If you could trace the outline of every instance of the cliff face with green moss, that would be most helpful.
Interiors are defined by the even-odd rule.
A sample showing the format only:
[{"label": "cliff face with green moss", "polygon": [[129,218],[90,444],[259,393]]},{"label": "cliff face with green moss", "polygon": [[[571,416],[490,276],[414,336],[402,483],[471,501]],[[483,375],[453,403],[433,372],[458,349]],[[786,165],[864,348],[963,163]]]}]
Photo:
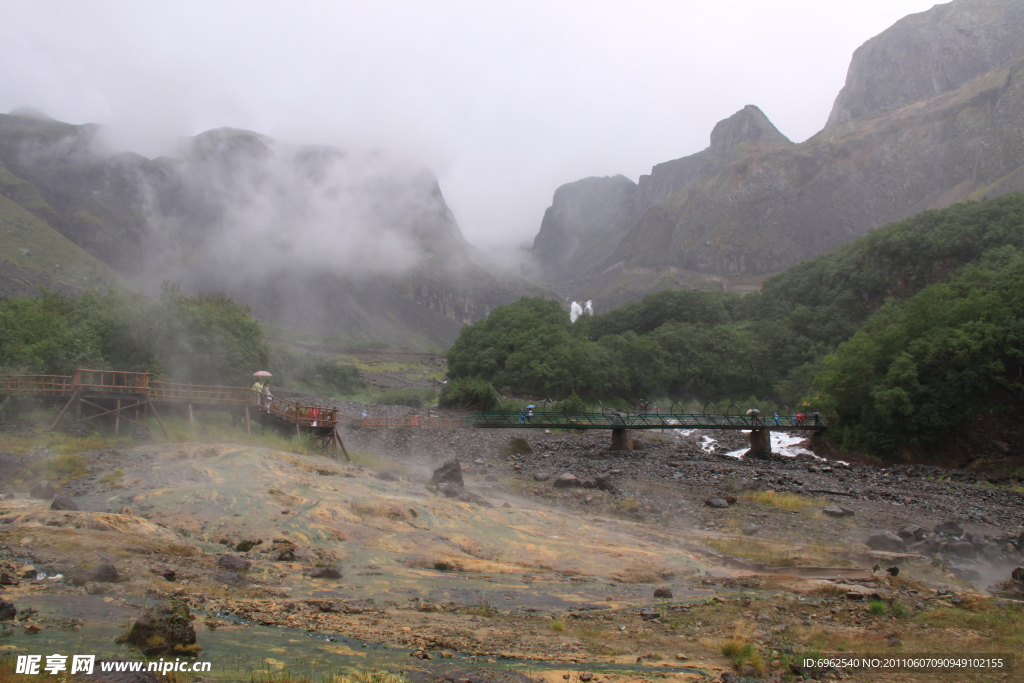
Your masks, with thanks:
[{"label": "cliff face with green moss", "polygon": [[184,292],[224,293],[250,306],[262,320],[359,342],[378,341],[419,348],[443,348],[454,339],[461,325],[481,318],[496,306],[542,290],[487,263],[466,243],[432,173],[376,153],[282,144],[253,132],[230,129],[211,130],[187,141],[176,156],[148,159],[129,153],[114,154],[104,149],[98,127],[70,125],[35,115],[0,115],[0,213],[12,212],[54,239],[23,254],[10,236],[0,236],[0,258],[12,264],[0,276],[0,294],[24,294],[55,275],[56,248],[60,246],[66,274],[74,259],[79,290],[90,276],[114,280],[111,268],[137,289],[152,291],[165,281],[180,283]]},{"label": "cliff face with green moss", "polygon": [[[642,176],[622,221],[604,231],[617,234],[617,244],[608,256],[577,265],[578,281],[564,288],[576,296],[631,298],[643,293],[643,288],[630,292],[629,278],[647,272],[642,281],[665,283],[664,273],[677,286],[710,286],[736,279],[752,282],[846,243],[880,225],[969,198],[980,198],[1024,189],[1024,4],[1016,0],[956,0],[905,18],[857,50],[826,127],[809,140],[795,145],[784,138],[756,107],[749,106],[715,126],[709,147],[697,154],[655,166],[649,176]],[[550,273],[554,267],[544,249],[534,249],[543,270]],[[537,244],[555,241],[544,226]]]}]

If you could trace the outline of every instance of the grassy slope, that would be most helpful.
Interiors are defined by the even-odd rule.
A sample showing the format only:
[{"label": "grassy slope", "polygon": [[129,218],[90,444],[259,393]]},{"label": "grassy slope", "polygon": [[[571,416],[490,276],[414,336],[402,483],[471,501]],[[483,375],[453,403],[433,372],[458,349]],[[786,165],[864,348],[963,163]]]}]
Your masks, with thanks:
[{"label": "grassy slope", "polygon": [[[18,289],[33,289],[41,282],[54,281],[80,291],[104,291],[108,288],[125,288],[123,281],[111,268],[82,249],[24,208],[7,197],[0,195],[0,286],[6,279],[14,279]],[[5,168],[0,165],[0,183],[20,182]],[[25,270],[41,275],[37,278],[25,278]],[[23,254],[21,250],[29,250],[29,255]]]}]

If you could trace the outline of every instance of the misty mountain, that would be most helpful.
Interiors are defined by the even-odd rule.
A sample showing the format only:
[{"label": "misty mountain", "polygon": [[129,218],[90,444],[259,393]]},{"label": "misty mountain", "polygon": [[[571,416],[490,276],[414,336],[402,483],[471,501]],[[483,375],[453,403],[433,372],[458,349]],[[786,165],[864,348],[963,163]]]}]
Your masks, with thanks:
[{"label": "misty mountain", "polygon": [[[707,150],[657,165],[635,185],[623,178],[589,178],[558,188],[532,250],[547,279],[565,296],[599,298],[607,306],[636,298],[647,291],[676,287],[756,289],[764,277],[847,242],[879,226],[928,209],[1024,189],[1024,4],[1016,0],[957,0],[905,18],[857,49],[825,128],[806,142],[794,143],[785,138],[756,106],[749,105],[715,126]],[[552,254],[554,243],[564,248]]]},{"label": "misty mountain", "polygon": [[105,149],[99,127],[70,125],[28,112],[0,117],[0,195],[121,274],[133,287],[154,292],[163,281],[178,282],[186,292],[225,293],[251,306],[258,317],[277,324],[354,341],[380,341],[419,348],[448,346],[462,324],[477,320],[497,306],[541,290],[493,266],[464,239],[435,178],[428,170],[380,152],[284,144],[250,131],[217,128],[184,141],[176,156],[148,159],[133,153],[112,153]]}]

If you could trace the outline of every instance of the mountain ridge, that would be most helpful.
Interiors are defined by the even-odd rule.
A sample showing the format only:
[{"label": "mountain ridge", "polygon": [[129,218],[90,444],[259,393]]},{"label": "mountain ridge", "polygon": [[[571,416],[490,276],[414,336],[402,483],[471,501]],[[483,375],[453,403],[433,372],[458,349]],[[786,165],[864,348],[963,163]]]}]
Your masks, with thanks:
[{"label": "mountain ridge", "polygon": [[[657,287],[756,288],[764,277],[847,242],[880,225],[960,201],[1024,189],[1024,68],[1024,27],[1024,4],[1003,0],[958,0],[903,19],[863,45],[852,58],[848,80],[824,129],[801,144],[787,141],[755,106],[746,107],[715,126],[708,149],[655,166],[641,180],[626,219],[605,228],[605,243],[618,234],[618,244],[605,259],[577,263],[574,280],[555,287],[565,296],[601,299],[604,308],[633,300]],[[920,40],[952,35],[957,46],[961,29],[983,34],[985,48],[980,58],[955,50],[937,63],[925,54],[913,64],[902,64],[889,86],[876,85],[890,71],[892,54],[902,55]],[[911,86],[936,69],[947,75],[934,92],[923,98]],[[532,252],[544,273],[553,272],[548,253],[535,247]],[[581,232],[577,226],[541,226],[541,233],[553,228]],[[556,241],[556,236],[539,234],[535,245]],[[872,83],[873,98],[862,95],[863,83]],[[1005,17],[995,29],[993,17]]]}]

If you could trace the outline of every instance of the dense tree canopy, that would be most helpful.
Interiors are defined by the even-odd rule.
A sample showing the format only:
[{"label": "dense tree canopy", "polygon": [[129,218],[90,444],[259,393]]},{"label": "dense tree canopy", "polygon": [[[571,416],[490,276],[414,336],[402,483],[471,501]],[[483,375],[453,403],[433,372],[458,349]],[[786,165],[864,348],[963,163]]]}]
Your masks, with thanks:
[{"label": "dense tree canopy", "polygon": [[640,397],[712,400],[757,397],[793,406],[803,402],[838,412],[844,443],[877,451],[939,437],[995,400],[1021,402],[1022,292],[1024,282],[1024,194],[1014,194],[980,202],[968,202],[881,227],[861,239],[767,279],[759,293],[742,294],[702,291],[662,291],[594,318],[582,317],[574,325],[556,302],[528,298],[494,311],[488,318],[465,328],[449,352],[449,371],[452,378],[475,377],[515,391],[559,398],[575,393],[589,400],[622,393]]},{"label": "dense tree canopy", "polygon": [[261,328],[248,309],[223,296],[183,296],[174,288],[168,288],[156,299],[112,292],[102,295],[85,294],[78,300],[49,292],[36,299],[11,298],[0,300],[0,368],[15,372],[70,374],[78,367],[132,371],[151,371],[158,377],[200,384],[245,384],[254,370],[267,366],[268,352]]}]

